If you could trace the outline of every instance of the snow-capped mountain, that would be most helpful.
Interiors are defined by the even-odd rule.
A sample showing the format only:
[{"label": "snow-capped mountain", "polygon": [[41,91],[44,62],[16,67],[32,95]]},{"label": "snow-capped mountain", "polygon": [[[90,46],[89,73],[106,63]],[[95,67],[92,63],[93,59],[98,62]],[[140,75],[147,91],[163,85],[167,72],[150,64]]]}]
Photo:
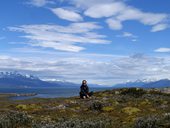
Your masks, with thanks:
[{"label": "snow-capped mountain", "polygon": [[17,72],[0,72],[0,78],[21,78],[34,79],[39,79],[39,78],[32,75],[26,74],[24,75]]},{"label": "snow-capped mountain", "polygon": [[123,83],[117,84],[112,87],[117,88],[125,88],[134,87],[149,88],[157,88],[166,87],[170,87],[170,80],[168,79],[157,80],[155,79],[141,79],[143,80],[130,81]]},{"label": "snow-capped mountain", "polygon": [[144,88],[161,88],[170,87],[170,80],[168,79],[162,79],[160,80],[148,83],[142,86]]},{"label": "snow-capped mountain", "polygon": [[146,84],[152,82],[151,80],[147,79],[143,79],[141,80],[139,79],[135,81],[127,81],[127,82],[114,85],[113,87],[118,88],[128,87],[126,88],[130,87],[141,87],[141,86]]},{"label": "snow-capped mountain", "polygon": [[59,81],[54,82],[44,81],[40,79],[39,78],[32,75],[24,74],[25,75],[15,72],[0,72],[0,88],[14,88],[12,87],[17,88],[15,87],[24,88],[45,87],[64,87],[77,86],[76,84],[68,82],[63,82]]}]

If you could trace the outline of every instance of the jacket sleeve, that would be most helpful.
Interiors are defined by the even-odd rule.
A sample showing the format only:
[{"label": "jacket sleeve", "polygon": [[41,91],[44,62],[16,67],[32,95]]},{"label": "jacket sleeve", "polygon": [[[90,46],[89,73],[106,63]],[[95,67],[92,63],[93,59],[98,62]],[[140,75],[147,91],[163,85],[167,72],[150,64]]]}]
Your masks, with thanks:
[{"label": "jacket sleeve", "polygon": [[86,93],[89,93],[89,87],[87,85],[86,89]]},{"label": "jacket sleeve", "polygon": [[85,91],[82,85],[80,88],[80,92],[83,93],[85,93]]}]

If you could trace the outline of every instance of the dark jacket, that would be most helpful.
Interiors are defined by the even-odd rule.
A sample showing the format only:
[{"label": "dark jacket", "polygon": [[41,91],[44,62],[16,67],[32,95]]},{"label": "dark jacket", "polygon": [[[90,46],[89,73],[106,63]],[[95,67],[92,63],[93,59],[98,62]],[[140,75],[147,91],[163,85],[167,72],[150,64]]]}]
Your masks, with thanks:
[{"label": "dark jacket", "polygon": [[89,89],[87,85],[88,84],[82,84],[80,88],[81,92],[80,90],[81,94],[87,95],[89,93]]}]

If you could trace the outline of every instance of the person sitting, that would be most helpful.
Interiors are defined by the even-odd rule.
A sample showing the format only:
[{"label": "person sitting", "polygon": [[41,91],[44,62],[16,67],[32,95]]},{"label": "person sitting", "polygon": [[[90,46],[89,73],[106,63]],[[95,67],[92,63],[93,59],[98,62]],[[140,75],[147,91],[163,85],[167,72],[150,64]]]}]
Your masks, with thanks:
[{"label": "person sitting", "polygon": [[80,88],[80,98],[85,99],[86,98],[90,98],[93,94],[93,92],[90,92],[89,94],[89,87],[87,86],[87,82],[88,81],[84,80],[83,79],[82,84]]}]

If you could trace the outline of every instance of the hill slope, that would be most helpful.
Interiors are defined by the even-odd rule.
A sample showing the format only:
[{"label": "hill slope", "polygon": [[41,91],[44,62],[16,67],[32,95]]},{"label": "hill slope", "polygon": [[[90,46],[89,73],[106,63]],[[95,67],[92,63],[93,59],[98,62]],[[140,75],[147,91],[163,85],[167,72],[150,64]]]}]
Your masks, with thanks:
[{"label": "hill slope", "polygon": [[[158,90],[145,90],[137,88],[127,88],[125,89],[120,89],[110,90],[99,92],[94,93],[94,96],[90,99],[79,99],[79,97],[64,98],[46,99],[34,99],[18,101],[11,101],[0,97],[0,124],[1,128],[14,127],[14,126],[28,128],[32,127],[41,128],[85,128],[150,128],[170,128],[170,95],[168,94],[162,93]],[[8,121],[10,123],[4,123]]]},{"label": "hill slope", "polygon": [[0,87],[3,88],[35,88],[40,87],[38,88],[43,87],[64,87],[77,86],[76,84],[67,82],[52,82],[44,81],[40,79],[37,77],[30,75],[23,75],[18,73],[8,72],[5,73],[1,72],[0,75]]}]

